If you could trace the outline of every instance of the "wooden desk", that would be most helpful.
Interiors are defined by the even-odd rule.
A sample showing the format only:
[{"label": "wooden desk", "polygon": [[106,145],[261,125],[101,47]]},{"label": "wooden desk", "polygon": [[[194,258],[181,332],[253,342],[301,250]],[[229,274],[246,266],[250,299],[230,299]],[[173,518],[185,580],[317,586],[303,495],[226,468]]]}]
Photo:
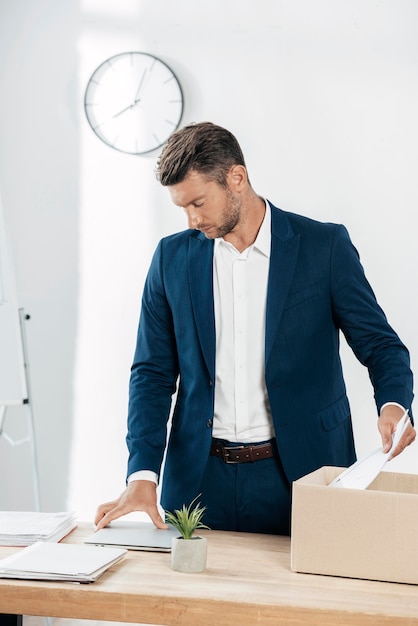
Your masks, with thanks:
[{"label": "wooden desk", "polygon": [[[281,626],[315,626],[418,625],[418,586],[357,580],[295,573],[290,570],[290,539],[282,537],[228,532],[205,531],[201,534],[208,537],[208,568],[203,574],[187,574],[171,571],[169,554],[130,551],[126,559],[109,570],[94,583],[81,585],[66,583],[0,580],[0,613],[156,624],[171,626],[229,626],[233,624]],[[82,524],[67,538],[67,542],[79,542],[94,531],[92,525]],[[1,547],[0,557],[4,557],[17,549]]]}]

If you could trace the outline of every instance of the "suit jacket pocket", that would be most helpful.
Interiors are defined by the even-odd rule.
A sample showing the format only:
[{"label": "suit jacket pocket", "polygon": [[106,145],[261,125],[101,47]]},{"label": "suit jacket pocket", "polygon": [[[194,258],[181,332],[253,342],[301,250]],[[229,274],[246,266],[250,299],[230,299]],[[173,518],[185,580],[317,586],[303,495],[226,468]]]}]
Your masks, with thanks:
[{"label": "suit jacket pocket", "polygon": [[321,293],[321,289],[318,282],[303,289],[289,294],[286,300],[284,310],[289,309],[314,297],[319,295]]},{"label": "suit jacket pocket", "polygon": [[350,408],[348,399],[346,395],[345,395],[327,408],[320,412],[319,416],[321,421],[322,426],[325,431],[330,431],[338,427],[345,421],[350,418]]}]

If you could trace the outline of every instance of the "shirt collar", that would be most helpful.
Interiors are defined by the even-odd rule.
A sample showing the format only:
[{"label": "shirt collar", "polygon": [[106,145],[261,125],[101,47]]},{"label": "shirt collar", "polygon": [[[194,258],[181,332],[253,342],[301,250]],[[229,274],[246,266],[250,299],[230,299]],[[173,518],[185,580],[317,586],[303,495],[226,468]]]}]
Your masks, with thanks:
[{"label": "shirt collar", "polygon": [[[271,211],[268,202],[264,200],[266,208],[264,218],[261,225],[256,238],[252,246],[258,249],[262,254],[268,258],[270,257],[271,243]],[[215,254],[218,247],[221,242],[225,242],[223,238],[215,238],[214,243],[214,252]]]},{"label": "shirt collar", "polygon": [[266,200],[264,200],[266,208],[264,218],[259,230],[257,237],[253,245],[264,255],[268,258],[270,257],[271,243],[271,212],[270,207]]}]

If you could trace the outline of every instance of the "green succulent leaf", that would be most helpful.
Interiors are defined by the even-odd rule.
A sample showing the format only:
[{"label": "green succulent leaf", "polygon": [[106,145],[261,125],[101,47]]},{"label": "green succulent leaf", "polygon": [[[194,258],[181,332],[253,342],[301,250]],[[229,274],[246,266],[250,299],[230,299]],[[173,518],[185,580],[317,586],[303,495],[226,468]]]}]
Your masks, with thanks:
[{"label": "green succulent leaf", "polygon": [[177,529],[182,537],[187,540],[192,539],[193,534],[196,529],[209,529],[209,527],[202,523],[202,517],[207,507],[203,507],[196,501],[202,494],[198,494],[188,506],[183,505],[181,509],[176,509],[172,512],[166,511],[165,514],[166,522],[169,523]]}]

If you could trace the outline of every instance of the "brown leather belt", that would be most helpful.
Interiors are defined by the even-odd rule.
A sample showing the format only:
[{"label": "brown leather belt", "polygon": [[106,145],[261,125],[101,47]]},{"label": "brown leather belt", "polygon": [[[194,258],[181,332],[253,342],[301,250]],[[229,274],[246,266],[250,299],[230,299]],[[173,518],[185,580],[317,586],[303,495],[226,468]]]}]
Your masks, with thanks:
[{"label": "brown leather belt", "polygon": [[221,442],[212,441],[209,455],[219,457],[226,463],[239,463],[252,462],[277,456],[277,451],[275,446],[272,442],[268,442],[260,444],[251,444],[236,446],[231,446],[225,445]]}]

